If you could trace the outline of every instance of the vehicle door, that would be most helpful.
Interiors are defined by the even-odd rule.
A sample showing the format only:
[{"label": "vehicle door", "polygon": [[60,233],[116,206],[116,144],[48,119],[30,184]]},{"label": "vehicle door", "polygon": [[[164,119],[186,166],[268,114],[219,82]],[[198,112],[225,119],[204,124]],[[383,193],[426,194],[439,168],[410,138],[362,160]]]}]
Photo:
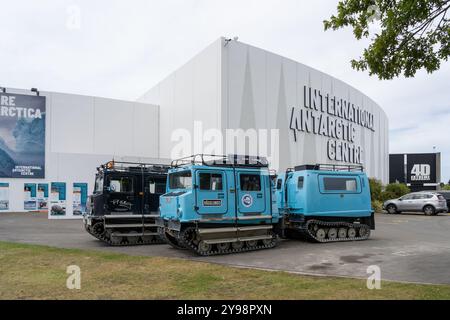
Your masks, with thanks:
[{"label": "vehicle door", "polygon": [[236,169],[235,173],[236,175],[236,185],[237,193],[236,191],[237,203],[237,216],[243,216],[246,214],[260,214],[266,212],[266,200],[268,196],[267,191],[269,188],[269,176],[266,174],[262,174],[262,171],[240,169]]},{"label": "vehicle door", "polygon": [[96,175],[95,185],[93,194],[91,195],[90,196],[89,206],[87,209],[88,214],[93,215],[103,215],[104,213],[105,192],[104,191],[104,177],[103,173],[101,173]]},{"label": "vehicle door", "polygon": [[298,209],[302,208],[304,204],[303,204],[301,200],[300,193],[302,191],[304,182],[304,176],[291,173],[288,179],[287,180],[286,186],[287,198],[287,202],[288,208],[293,209]]},{"label": "vehicle door", "polygon": [[151,175],[144,176],[145,185],[144,190],[145,194],[144,197],[143,214],[157,214],[159,207],[159,200],[160,196],[166,192],[166,178],[164,177],[155,176]]},{"label": "vehicle door", "polygon": [[120,174],[109,175],[106,180],[105,191],[107,193],[106,202],[107,210],[113,214],[143,214],[140,210],[139,192],[141,181],[137,175],[129,175],[120,173]]},{"label": "vehicle door", "polygon": [[[425,203],[427,200],[427,195],[423,194],[414,194],[411,201],[411,207],[407,210],[416,211],[422,211],[423,208]],[[432,196],[431,197],[432,199]]]},{"label": "vehicle door", "polygon": [[278,207],[280,208],[284,207],[284,198],[283,200],[284,194],[284,177],[280,176],[279,176],[276,181],[276,202]]},{"label": "vehicle door", "polygon": [[195,206],[198,214],[205,215],[211,214],[212,215],[220,215],[228,213],[228,196],[227,192],[228,186],[226,172],[220,169],[216,170],[202,169],[195,172],[195,179],[196,183],[195,188],[196,205]]},{"label": "vehicle door", "polygon": [[412,209],[413,207],[413,196],[411,193],[400,198],[398,202],[397,200],[397,209],[400,211],[407,211]]}]

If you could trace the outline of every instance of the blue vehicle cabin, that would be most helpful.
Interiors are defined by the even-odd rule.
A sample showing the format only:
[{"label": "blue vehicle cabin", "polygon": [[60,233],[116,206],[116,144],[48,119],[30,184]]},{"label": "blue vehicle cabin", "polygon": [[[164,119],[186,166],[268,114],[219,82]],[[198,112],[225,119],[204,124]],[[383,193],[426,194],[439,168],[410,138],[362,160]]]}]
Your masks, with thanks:
[{"label": "blue vehicle cabin", "polygon": [[371,207],[371,199],[369,181],[361,166],[321,165],[304,165],[288,170],[277,178],[277,201],[280,212],[283,216],[282,227],[283,235],[288,238],[303,234],[307,239],[319,242],[326,242],[360,240],[367,239],[370,235],[370,231],[375,229],[374,213]]},{"label": "blue vehicle cabin", "polygon": [[277,240],[275,228],[279,221],[279,216],[275,196],[275,176],[271,176],[266,158],[243,156],[219,156],[197,155],[173,161],[168,176],[167,193],[160,197],[160,217],[157,222],[160,233],[168,243],[177,248],[187,248],[201,255],[210,255],[255,250],[275,247]]}]

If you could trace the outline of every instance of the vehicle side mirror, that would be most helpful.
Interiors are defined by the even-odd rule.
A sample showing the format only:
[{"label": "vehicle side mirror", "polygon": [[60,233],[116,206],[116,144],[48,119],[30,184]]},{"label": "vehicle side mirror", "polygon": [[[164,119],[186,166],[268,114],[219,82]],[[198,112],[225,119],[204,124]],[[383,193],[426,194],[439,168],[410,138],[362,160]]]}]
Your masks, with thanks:
[{"label": "vehicle side mirror", "polygon": [[403,201],[403,198],[400,198],[397,200],[402,201]]}]

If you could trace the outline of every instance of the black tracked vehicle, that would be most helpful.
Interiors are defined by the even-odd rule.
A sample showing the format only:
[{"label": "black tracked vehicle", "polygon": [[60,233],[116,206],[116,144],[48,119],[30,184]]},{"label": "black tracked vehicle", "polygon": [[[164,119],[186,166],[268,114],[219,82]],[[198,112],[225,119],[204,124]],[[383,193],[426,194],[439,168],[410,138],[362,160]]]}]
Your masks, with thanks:
[{"label": "black tracked vehicle", "polygon": [[83,220],[86,231],[96,238],[113,246],[138,245],[165,243],[158,234],[155,220],[159,215],[159,197],[166,192],[166,179],[169,166],[156,164],[111,161],[97,168],[94,192],[88,197],[87,210]]}]

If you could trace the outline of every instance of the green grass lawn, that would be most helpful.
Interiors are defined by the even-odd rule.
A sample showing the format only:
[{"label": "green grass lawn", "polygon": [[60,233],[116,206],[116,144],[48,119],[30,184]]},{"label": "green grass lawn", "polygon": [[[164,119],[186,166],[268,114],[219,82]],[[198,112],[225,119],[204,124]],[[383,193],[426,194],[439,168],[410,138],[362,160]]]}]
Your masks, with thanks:
[{"label": "green grass lawn", "polygon": [[[0,299],[284,299],[450,299],[450,286],[409,284],[389,282],[382,282],[382,290],[367,290],[365,280],[338,278],[303,276],[285,273],[236,268],[186,260],[155,257],[140,257],[91,251],[52,248],[48,247],[0,242]],[[66,268],[70,265],[78,265],[81,269],[81,290],[69,290],[66,286]]]}]

